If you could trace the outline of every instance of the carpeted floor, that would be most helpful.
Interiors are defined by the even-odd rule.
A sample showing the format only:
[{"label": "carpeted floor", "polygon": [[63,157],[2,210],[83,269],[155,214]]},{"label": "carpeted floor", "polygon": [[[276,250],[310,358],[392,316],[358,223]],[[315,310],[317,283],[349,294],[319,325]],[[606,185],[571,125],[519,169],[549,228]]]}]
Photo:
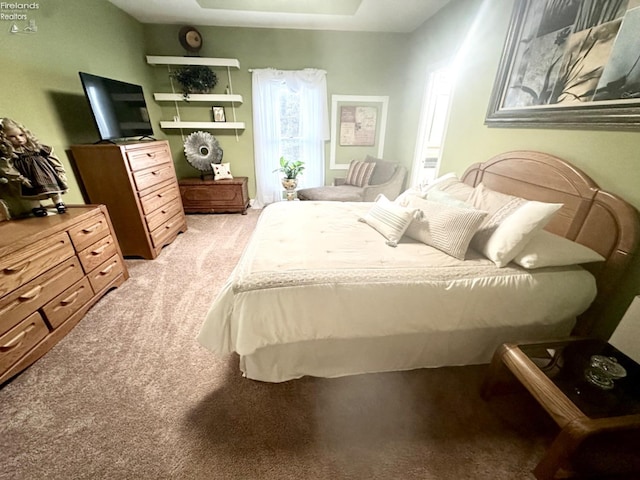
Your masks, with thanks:
[{"label": "carpeted floor", "polygon": [[219,357],[204,349],[194,340],[209,305],[232,270],[259,216],[255,210],[246,215],[188,215],[188,229],[154,261],[126,260],[132,278],[97,303],[77,327],[43,358],[0,390],[0,479],[343,479],[532,479],[531,471],[555,432],[552,421],[525,395],[502,396],[485,403],[477,395],[486,366],[433,369],[326,379],[306,378],[281,384],[267,384],[241,378],[235,355]]}]

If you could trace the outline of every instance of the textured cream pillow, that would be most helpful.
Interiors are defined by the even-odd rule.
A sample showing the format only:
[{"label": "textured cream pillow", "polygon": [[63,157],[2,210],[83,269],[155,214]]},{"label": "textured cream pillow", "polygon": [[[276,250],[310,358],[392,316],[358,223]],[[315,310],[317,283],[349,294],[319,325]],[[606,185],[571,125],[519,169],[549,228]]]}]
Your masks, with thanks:
[{"label": "textured cream pillow", "polygon": [[436,188],[427,192],[426,199],[432,201],[452,206],[456,206],[462,208],[474,208],[473,206],[451,194],[445,191],[440,190]]},{"label": "textured cream pillow", "polygon": [[426,194],[430,189],[436,188],[442,183],[450,180],[459,181],[455,173],[451,172],[442,175],[427,183],[424,183],[419,186],[419,188],[422,192]]},{"label": "textured cream pillow", "polygon": [[411,222],[405,233],[409,237],[436,248],[460,260],[464,260],[470,242],[488,212],[477,210],[468,206],[463,207],[441,203],[419,198],[414,196],[408,200],[408,208],[418,208],[423,214]]},{"label": "textured cream pillow", "polygon": [[363,187],[368,185],[371,177],[376,166],[375,162],[366,162],[353,160],[350,164],[349,169],[344,184],[347,185],[351,185],[359,187]]},{"label": "textured cream pillow", "polygon": [[233,177],[230,171],[230,163],[223,163],[219,164],[211,164],[213,169],[214,175],[214,180],[228,179],[232,179]]},{"label": "textured cream pillow", "polygon": [[372,227],[384,236],[387,240],[386,244],[395,248],[398,242],[403,235],[415,216],[419,214],[419,210],[403,207],[387,199],[384,195],[380,194],[367,214],[358,220],[367,224]]},{"label": "textured cream pillow", "polygon": [[410,198],[412,197],[425,198],[426,194],[418,189],[416,188],[409,188],[400,194],[394,201],[397,204],[401,206],[407,206]]},{"label": "textured cream pillow", "polygon": [[563,266],[605,261],[604,257],[593,250],[583,245],[552,233],[542,230],[534,235],[533,237],[519,254],[512,260],[517,264],[528,269],[533,269],[545,267]]},{"label": "textured cream pillow", "polygon": [[486,187],[482,183],[477,186],[469,199],[469,203],[478,209],[489,213],[471,242],[471,247],[491,260],[499,267],[504,267],[520,253],[535,234],[542,230],[562,204],[554,204],[527,200],[493,191]]}]

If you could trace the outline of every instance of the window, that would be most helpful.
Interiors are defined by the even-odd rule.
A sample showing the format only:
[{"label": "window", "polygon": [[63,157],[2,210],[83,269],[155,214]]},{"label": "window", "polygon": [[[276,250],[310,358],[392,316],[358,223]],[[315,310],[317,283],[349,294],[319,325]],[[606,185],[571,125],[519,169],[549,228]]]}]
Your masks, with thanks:
[{"label": "window", "polygon": [[299,177],[298,188],[324,185],[325,157],[325,142],[329,136],[326,87],[326,72],[322,70],[308,69],[297,71],[283,71],[272,69],[255,69],[252,73],[253,122],[254,136],[254,153],[256,173],[256,196],[253,207],[260,208],[266,205],[283,199],[283,188],[281,184],[281,175],[273,172],[279,168],[280,157],[284,156],[287,160],[304,162],[305,169],[303,176]]}]

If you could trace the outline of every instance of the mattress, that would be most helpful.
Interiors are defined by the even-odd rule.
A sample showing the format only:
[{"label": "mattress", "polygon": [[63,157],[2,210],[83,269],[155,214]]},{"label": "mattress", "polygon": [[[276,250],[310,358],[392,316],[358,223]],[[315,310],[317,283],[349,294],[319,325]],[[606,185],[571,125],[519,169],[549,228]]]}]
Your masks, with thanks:
[{"label": "mattress", "polygon": [[[579,266],[526,270],[514,265],[500,268],[471,249],[463,262],[424,244],[403,238],[396,248],[390,247],[379,233],[358,219],[371,208],[371,204],[359,202],[280,202],[266,207],[236,268],[212,304],[198,335],[198,342],[217,354],[239,353],[244,375],[264,381],[281,381],[305,375],[336,376],[365,372],[484,362],[490,358],[490,352],[505,339],[533,338],[537,335],[563,335],[569,333],[577,315],[585,311],[596,296],[595,278]],[[406,359],[376,360],[367,367],[367,356],[388,344],[390,353],[406,345]],[[342,357],[363,365],[322,365]],[[466,356],[463,345],[472,346]]]}]

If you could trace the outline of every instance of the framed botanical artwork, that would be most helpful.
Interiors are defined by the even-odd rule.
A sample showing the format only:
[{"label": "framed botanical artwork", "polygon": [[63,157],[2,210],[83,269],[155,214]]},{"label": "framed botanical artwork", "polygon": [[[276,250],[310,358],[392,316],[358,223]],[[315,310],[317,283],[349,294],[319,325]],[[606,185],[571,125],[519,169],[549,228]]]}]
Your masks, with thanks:
[{"label": "framed botanical artwork", "polygon": [[330,168],[336,170],[349,168],[349,163],[354,159],[363,159],[368,155],[379,158],[383,156],[388,104],[388,96],[332,95],[331,130],[331,145]]},{"label": "framed botanical artwork", "polygon": [[226,117],[224,107],[220,106],[214,106],[213,108],[212,106],[213,118],[214,122],[226,122]]},{"label": "framed botanical artwork", "polygon": [[490,126],[520,126],[613,129],[640,129],[640,18],[640,0],[516,0],[485,123]]}]

